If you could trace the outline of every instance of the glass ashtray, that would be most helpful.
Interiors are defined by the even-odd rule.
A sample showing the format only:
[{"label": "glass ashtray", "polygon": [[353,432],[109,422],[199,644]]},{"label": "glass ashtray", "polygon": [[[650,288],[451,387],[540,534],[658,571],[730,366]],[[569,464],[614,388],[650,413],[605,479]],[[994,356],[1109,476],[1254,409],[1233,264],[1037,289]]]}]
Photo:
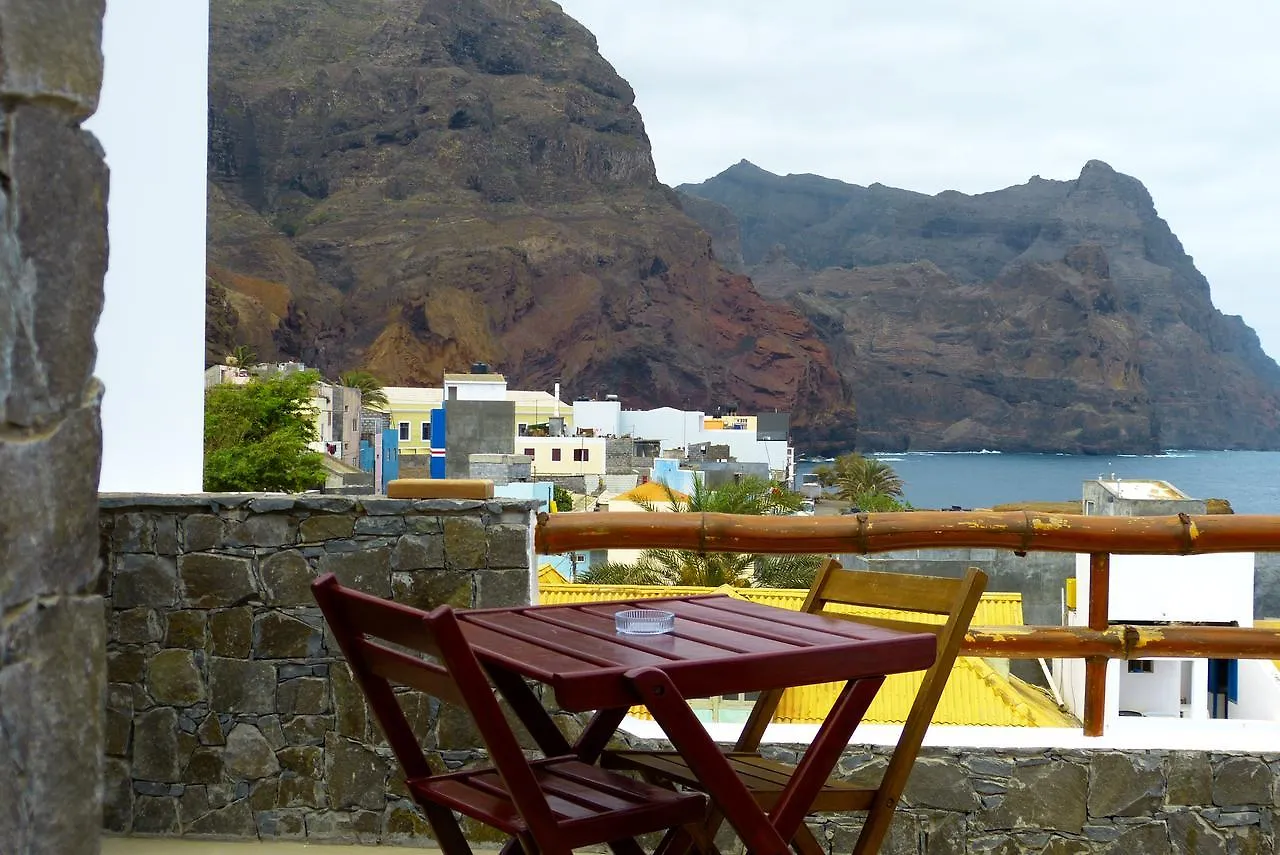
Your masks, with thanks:
[{"label": "glass ashtray", "polygon": [[675,614],[669,611],[659,610],[634,609],[615,612],[615,629],[618,634],[641,635],[662,634],[674,632]]}]

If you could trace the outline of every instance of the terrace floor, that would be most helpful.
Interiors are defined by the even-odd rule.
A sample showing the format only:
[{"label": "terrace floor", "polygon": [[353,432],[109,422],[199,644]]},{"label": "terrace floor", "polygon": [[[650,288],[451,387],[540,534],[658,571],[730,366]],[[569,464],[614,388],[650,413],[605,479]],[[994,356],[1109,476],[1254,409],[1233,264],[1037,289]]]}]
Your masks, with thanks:
[{"label": "terrace floor", "polygon": [[102,839],[102,855],[369,855],[375,848],[384,852],[413,852],[439,855],[439,850],[398,847],[382,847],[294,842],[255,842],[191,840],[168,838],[104,837]]}]

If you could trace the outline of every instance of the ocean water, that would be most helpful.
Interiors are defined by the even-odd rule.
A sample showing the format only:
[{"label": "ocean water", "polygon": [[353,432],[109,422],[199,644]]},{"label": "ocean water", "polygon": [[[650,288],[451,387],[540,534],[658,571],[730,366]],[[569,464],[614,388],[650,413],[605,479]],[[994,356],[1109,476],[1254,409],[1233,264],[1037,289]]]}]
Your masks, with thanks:
[{"label": "ocean water", "polygon": [[[917,508],[986,507],[1007,502],[1080,500],[1083,480],[1114,476],[1121,478],[1166,480],[1193,498],[1226,498],[1237,513],[1280,514],[1280,452],[1226,451],[1167,451],[1159,454],[1100,456],[1002,453],[998,452],[916,452],[870,455],[891,464],[905,482],[905,499]],[[797,478],[821,465],[823,461],[809,460],[797,463]]]}]

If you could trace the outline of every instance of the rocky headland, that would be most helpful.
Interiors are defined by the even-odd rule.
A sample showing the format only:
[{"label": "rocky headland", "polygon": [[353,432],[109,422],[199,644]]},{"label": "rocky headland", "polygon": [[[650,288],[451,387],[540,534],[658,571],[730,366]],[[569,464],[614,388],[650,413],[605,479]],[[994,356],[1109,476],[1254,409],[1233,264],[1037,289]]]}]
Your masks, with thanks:
[{"label": "rocky headland", "polygon": [[876,185],[863,187],[810,175],[777,176],[744,161],[702,184],[682,186],[687,211],[710,231],[717,254],[751,277],[763,295],[788,301],[811,320],[853,389],[858,409],[858,446],[870,450],[999,450],[1090,453],[1151,451],[1162,448],[1280,448],[1280,370],[1241,318],[1221,314],[1212,304],[1209,287],[1139,181],[1092,160],[1072,182],[1033,179],[1022,185],[973,196],[948,191],[932,196]]}]

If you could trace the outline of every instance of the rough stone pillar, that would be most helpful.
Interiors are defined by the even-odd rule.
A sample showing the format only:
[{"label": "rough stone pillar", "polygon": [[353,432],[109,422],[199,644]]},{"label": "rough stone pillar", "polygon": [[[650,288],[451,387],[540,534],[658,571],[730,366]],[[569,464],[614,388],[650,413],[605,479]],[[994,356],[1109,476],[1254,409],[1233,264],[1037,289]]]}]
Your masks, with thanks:
[{"label": "rough stone pillar", "polygon": [[94,334],[102,303],[107,251],[105,210],[107,174],[99,145],[79,125],[96,107],[102,79],[101,31],[105,0],[0,0],[0,837],[0,852],[15,855],[99,852],[105,640],[102,599],[94,591],[97,575],[97,487],[101,450],[99,414],[100,387],[92,376],[95,358]]}]

